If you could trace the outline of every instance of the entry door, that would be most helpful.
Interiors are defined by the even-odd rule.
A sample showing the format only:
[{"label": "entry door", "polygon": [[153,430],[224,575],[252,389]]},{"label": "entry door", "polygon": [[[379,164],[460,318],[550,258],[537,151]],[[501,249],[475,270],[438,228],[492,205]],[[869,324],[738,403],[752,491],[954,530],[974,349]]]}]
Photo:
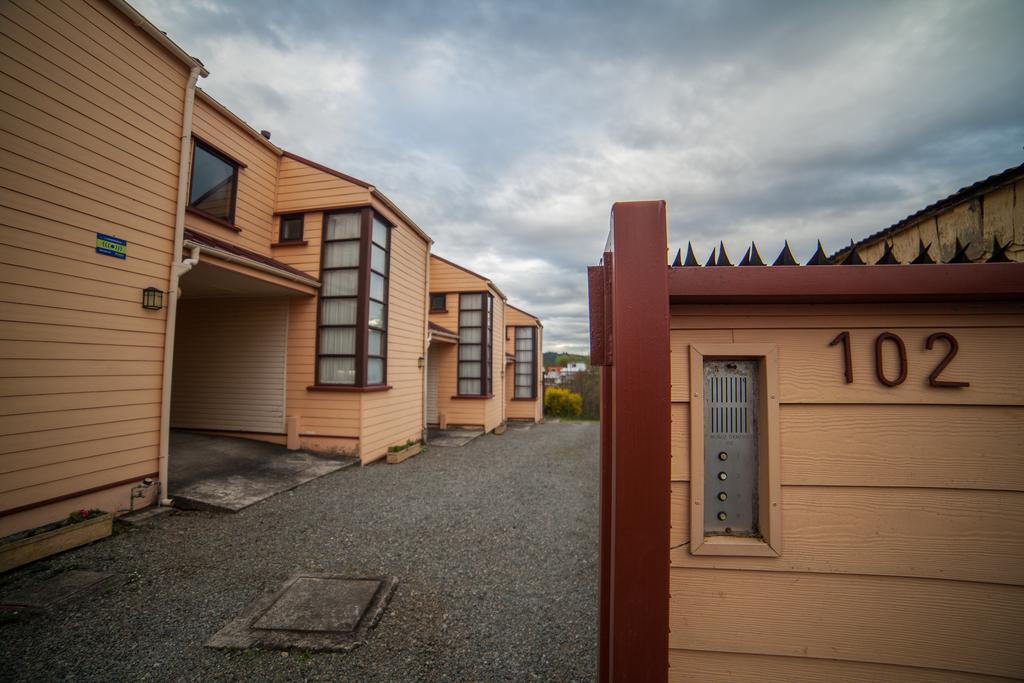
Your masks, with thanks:
[{"label": "entry door", "polygon": [[426,418],[428,424],[438,424],[439,420],[438,411],[438,403],[439,351],[435,345],[431,345],[428,349],[427,370],[427,381]]}]

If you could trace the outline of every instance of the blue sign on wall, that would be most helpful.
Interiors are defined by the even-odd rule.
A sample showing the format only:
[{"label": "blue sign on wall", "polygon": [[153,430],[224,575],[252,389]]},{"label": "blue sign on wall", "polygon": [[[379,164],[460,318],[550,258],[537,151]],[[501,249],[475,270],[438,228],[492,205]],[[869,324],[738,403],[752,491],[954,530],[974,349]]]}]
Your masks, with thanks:
[{"label": "blue sign on wall", "polygon": [[102,254],[115,257],[121,259],[126,259],[127,241],[116,237],[100,233],[96,233],[96,252]]}]

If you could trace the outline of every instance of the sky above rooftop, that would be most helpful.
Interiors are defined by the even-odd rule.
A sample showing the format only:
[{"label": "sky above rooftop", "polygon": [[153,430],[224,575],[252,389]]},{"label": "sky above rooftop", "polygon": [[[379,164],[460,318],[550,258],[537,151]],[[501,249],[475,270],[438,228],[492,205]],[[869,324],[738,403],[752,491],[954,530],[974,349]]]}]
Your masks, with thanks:
[{"label": "sky above rooftop", "polygon": [[272,130],[273,143],[375,184],[435,239],[434,252],[492,278],[513,304],[540,316],[546,325],[545,350],[587,351],[586,265],[596,263],[607,234],[610,206],[621,199],[666,199],[671,251],[691,240],[701,262],[721,239],[734,263],[753,239],[764,259],[774,258],[787,238],[799,260],[806,261],[820,238],[829,253],[988,175],[1024,162],[1024,2],[1009,0],[898,2],[739,1],[610,2],[365,2],[249,0],[136,1],[137,9],[211,70],[201,86],[257,129]]}]

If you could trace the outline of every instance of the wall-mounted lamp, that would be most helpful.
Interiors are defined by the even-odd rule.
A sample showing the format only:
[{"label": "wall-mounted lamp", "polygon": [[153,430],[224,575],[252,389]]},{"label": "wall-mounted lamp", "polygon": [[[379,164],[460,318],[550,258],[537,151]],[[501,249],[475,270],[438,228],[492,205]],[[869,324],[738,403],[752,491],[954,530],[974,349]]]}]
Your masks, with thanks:
[{"label": "wall-mounted lamp", "polygon": [[144,309],[151,310],[160,310],[163,305],[163,293],[161,290],[154,287],[146,287],[143,291],[142,305]]},{"label": "wall-mounted lamp", "polygon": [[418,367],[419,368],[421,369],[425,367],[425,360],[423,356],[419,357],[417,361]]}]

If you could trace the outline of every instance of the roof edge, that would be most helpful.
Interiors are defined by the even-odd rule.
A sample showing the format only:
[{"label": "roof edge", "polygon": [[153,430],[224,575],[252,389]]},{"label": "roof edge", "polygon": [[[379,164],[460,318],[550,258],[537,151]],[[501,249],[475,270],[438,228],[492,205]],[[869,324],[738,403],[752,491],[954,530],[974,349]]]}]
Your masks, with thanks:
[{"label": "roof edge", "polygon": [[543,328],[543,325],[539,317],[526,311],[511,304],[507,304],[508,307],[533,319],[536,321],[539,327]]},{"label": "roof edge", "polygon": [[198,68],[201,76],[205,77],[209,76],[209,72],[200,60],[190,55],[147,19],[137,10],[124,0],[108,0],[108,2],[128,18],[136,26],[142,30],[181,61],[191,68]]},{"label": "roof edge", "polygon": [[[853,248],[857,249],[875,244],[884,240],[905,228],[911,226],[961,204],[972,200],[1024,178],[1024,163],[992,175],[962,188],[906,217],[888,227],[878,231],[854,243]],[[850,252],[851,247],[849,245],[837,250],[828,259],[834,261],[840,259]]]},{"label": "roof edge", "polygon": [[245,132],[279,156],[283,154],[283,150],[274,144],[268,139],[220,102],[214,98],[203,89],[197,87],[196,92],[198,97],[213,108],[219,113],[227,118]]},{"label": "roof edge", "polygon": [[497,286],[492,280],[452,261],[431,252],[430,257],[437,259],[442,262],[465,272],[484,281],[488,286],[495,290],[501,297],[503,301],[507,301],[507,297]]}]

